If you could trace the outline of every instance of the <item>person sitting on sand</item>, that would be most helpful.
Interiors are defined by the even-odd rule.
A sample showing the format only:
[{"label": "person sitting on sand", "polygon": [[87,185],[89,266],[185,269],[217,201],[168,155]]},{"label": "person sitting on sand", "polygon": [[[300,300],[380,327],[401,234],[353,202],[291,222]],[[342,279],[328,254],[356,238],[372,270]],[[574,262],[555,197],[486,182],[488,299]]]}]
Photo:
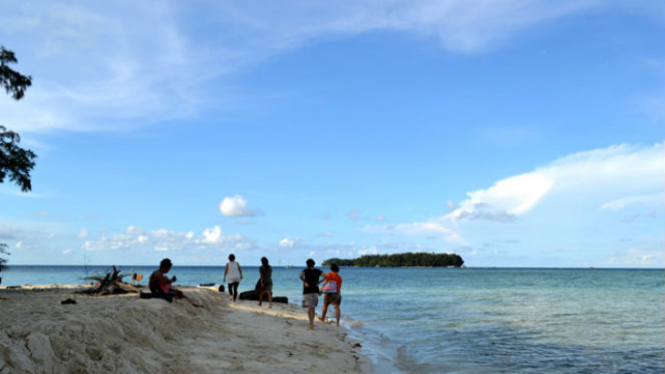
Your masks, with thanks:
[{"label": "person sitting on sand", "polygon": [[172,288],[172,283],[176,282],[177,278],[174,276],[170,278],[165,275],[172,269],[172,263],[170,259],[164,258],[160,264],[160,268],[154,271],[151,275],[149,281],[149,288],[153,296],[167,300],[168,302],[172,302],[174,296],[186,300],[191,304],[197,307],[204,307],[193,302],[186,297],[182,291]]},{"label": "person sitting on sand", "polygon": [[223,282],[226,282],[227,276],[228,274],[228,284],[230,296],[230,300],[235,302],[237,298],[238,294],[238,288],[239,282],[243,279],[242,270],[238,262],[236,262],[234,254],[229,254],[229,261],[226,266],[223,278]]},{"label": "person sitting on sand", "polygon": [[314,268],[315,262],[313,259],[306,260],[307,268],[302,271],[300,275],[300,278],[303,283],[303,295],[302,306],[307,308],[309,320],[309,329],[313,331],[314,327],[315,309],[318,304],[319,287],[317,286],[323,281],[319,279],[323,273],[321,270]]},{"label": "person sitting on sand", "polygon": [[337,264],[332,264],[330,268],[332,271],[324,275],[325,280],[321,290],[325,294],[323,307],[322,311],[322,315],[319,319],[322,323],[325,319],[328,307],[330,304],[334,305],[337,324],[339,327],[340,319],[340,306],[342,298],[341,293],[342,278],[339,274],[339,268]]},{"label": "person sitting on sand", "polygon": [[272,269],[267,258],[262,256],[261,261],[262,265],[259,270],[260,274],[260,278],[256,286],[256,292],[258,293],[259,301],[258,306],[262,306],[263,298],[264,293],[267,293],[269,302],[269,308],[272,308],[272,289],[273,285],[272,280]]}]

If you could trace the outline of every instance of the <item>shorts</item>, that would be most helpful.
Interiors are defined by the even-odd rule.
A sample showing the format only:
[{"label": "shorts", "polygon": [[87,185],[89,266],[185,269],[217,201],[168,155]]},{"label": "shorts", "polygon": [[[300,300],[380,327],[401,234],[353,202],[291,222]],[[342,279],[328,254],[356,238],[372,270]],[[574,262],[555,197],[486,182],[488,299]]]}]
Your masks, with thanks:
[{"label": "shorts", "polygon": [[314,293],[310,294],[305,294],[303,295],[302,306],[303,308],[308,307],[316,307],[318,304],[318,294]]},{"label": "shorts", "polygon": [[324,305],[330,305],[328,304],[336,305],[340,305],[342,300],[342,297],[340,293],[326,293],[324,299]]}]

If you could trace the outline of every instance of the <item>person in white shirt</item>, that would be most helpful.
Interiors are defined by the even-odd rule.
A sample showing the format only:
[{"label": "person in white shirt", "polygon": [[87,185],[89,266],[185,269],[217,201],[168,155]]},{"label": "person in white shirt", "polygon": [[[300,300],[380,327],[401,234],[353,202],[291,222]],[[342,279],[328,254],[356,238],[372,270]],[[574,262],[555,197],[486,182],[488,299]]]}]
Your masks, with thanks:
[{"label": "person in white shirt", "polygon": [[243,279],[242,270],[240,265],[237,261],[236,263],[234,254],[229,254],[229,261],[226,265],[225,271],[224,273],[223,282],[226,282],[228,274],[228,285],[230,296],[230,300],[235,302],[237,298],[238,294],[238,286],[240,282]]}]

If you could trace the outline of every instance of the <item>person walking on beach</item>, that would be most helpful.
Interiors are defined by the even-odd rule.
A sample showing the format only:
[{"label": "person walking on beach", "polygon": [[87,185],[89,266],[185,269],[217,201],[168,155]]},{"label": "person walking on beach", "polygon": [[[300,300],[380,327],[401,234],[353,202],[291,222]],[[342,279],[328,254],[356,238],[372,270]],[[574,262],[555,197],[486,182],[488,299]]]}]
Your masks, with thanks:
[{"label": "person walking on beach", "polygon": [[223,278],[223,282],[226,282],[227,276],[228,274],[228,285],[230,296],[230,300],[235,302],[237,298],[238,294],[238,288],[239,282],[243,279],[242,270],[239,263],[235,261],[235,257],[234,254],[229,254],[229,261],[226,266]]},{"label": "person walking on beach", "polygon": [[261,261],[262,265],[259,270],[260,276],[259,280],[257,283],[256,290],[258,294],[259,300],[258,306],[262,306],[263,298],[264,293],[267,293],[269,302],[269,308],[272,308],[272,285],[273,287],[272,278],[272,269],[267,258],[262,256]]},{"label": "person walking on beach", "polygon": [[320,280],[320,278],[323,273],[321,270],[314,268],[316,262],[312,259],[308,259],[306,262],[307,268],[302,271],[300,275],[300,278],[303,283],[303,297],[302,306],[307,308],[309,320],[309,329],[313,331],[314,327],[315,309],[318,304],[319,287],[317,286],[324,280]]},{"label": "person walking on beach", "polygon": [[170,278],[165,275],[172,269],[172,261],[168,258],[164,258],[160,263],[160,268],[154,271],[151,275],[149,281],[149,288],[154,298],[155,297],[164,299],[171,303],[174,297],[184,299],[194,306],[202,308],[203,306],[195,303],[186,297],[182,291],[172,288],[172,283],[177,281],[176,275]]},{"label": "person walking on beach", "polygon": [[322,293],[325,294],[323,307],[322,311],[322,315],[319,320],[323,322],[325,318],[329,305],[334,305],[337,325],[339,327],[341,311],[340,310],[340,306],[342,298],[341,293],[342,278],[339,274],[339,268],[337,264],[332,264],[330,268],[332,271],[324,275],[325,280],[322,287]]}]

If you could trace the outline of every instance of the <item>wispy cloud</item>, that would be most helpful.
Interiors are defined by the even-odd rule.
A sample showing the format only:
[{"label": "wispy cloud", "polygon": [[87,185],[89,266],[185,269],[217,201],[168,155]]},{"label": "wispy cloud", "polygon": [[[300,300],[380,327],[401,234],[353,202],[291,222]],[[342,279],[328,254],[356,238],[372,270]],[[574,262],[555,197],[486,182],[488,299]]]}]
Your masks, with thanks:
[{"label": "wispy cloud", "polygon": [[655,194],[632,196],[626,197],[608,202],[603,204],[600,208],[603,210],[607,210],[616,211],[622,210],[628,206],[633,205],[652,205],[665,203],[665,196],[662,192],[657,194]]},{"label": "wispy cloud", "polygon": [[651,251],[639,248],[631,248],[622,252],[618,252],[612,255],[607,261],[608,264],[622,266],[655,266],[662,267],[665,260],[665,255],[662,250],[657,250]]},{"label": "wispy cloud", "polygon": [[27,192],[22,192],[17,186],[12,184],[8,184],[8,185],[0,188],[0,193],[5,195],[29,199],[49,199],[54,197],[49,194],[45,193]]},{"label": "wispy cloud", "polygon": [[41,132],[60,129],[82,131],[117,129],[129,127],[138,119],[150,123],[160,120],[186,116],[193,112],[199,91],[194,89],[207,74],[196,73],[201,60],[179,28],[176,10],[159,2],[121,5],[114,7],[76,3],[71,4],[44,2],[40,5],[19,3],[4,4],[2,22],[8,48],[18,48],[11,45],[14,37],[24,42],[17,45],[32,45],[32,49],[19,51],[19,70],[36,78],[24,100],[16,102],[0,98],[0,108],[6,115],[4,121],[9,128],[23,132]]},{"label": "wispy cloud", "polygon": [[[218,79],[255,65],[269,57],[332,38],[352,37],[366,32],[393,31],[406,33],[438,41],[442,48],[457,53],[480,53],[501,43],[523,30],[538,24],[597,7],[602,2],[592,0],[534,1],[504,0],[500,1],[468,0],[393,0],[381,2],[367,0],[350,2],[300,1],[218,2],[206,1],[184,5],[159,1],[130,2],[109,4],[81,2],[9,2],[2,5],[0,29],[9,48],[18,49],[21,71],[34,75],[34,83],[25,99],[19,102],[0,97],[4,124],[19,132],[45,132],[57,130],[90,131],[125,129],[171,119],[193,117],[202,110],[238,100],[229,87],[221,88]],[[197,14],[195,27],[189,20],[188,14]]]},{"label": "wispy cloud", "polygon": [[86,228],[82,228],[78,234],[77,233],[77,237],[83,239],[87,237],[88,236],[88,232]]},{"label": "wispy cloud", "polygon": [[349,220],[356,221],[360,220],[361,218],[361,212],[356,208],[354,208],[347,212],[346,216]]},{"label": "wispy cloud", "polygon": [[440,235],[448,242],[460,244],[465,244],[465,240],[454,230],[436,222],[417,222],[413,223],[405,223],[392,225],[376,226],[366,226],[361,230],[364,232],[378,234],[382,234],[402,236],[419,236],[425,238],[434,235]]}]

